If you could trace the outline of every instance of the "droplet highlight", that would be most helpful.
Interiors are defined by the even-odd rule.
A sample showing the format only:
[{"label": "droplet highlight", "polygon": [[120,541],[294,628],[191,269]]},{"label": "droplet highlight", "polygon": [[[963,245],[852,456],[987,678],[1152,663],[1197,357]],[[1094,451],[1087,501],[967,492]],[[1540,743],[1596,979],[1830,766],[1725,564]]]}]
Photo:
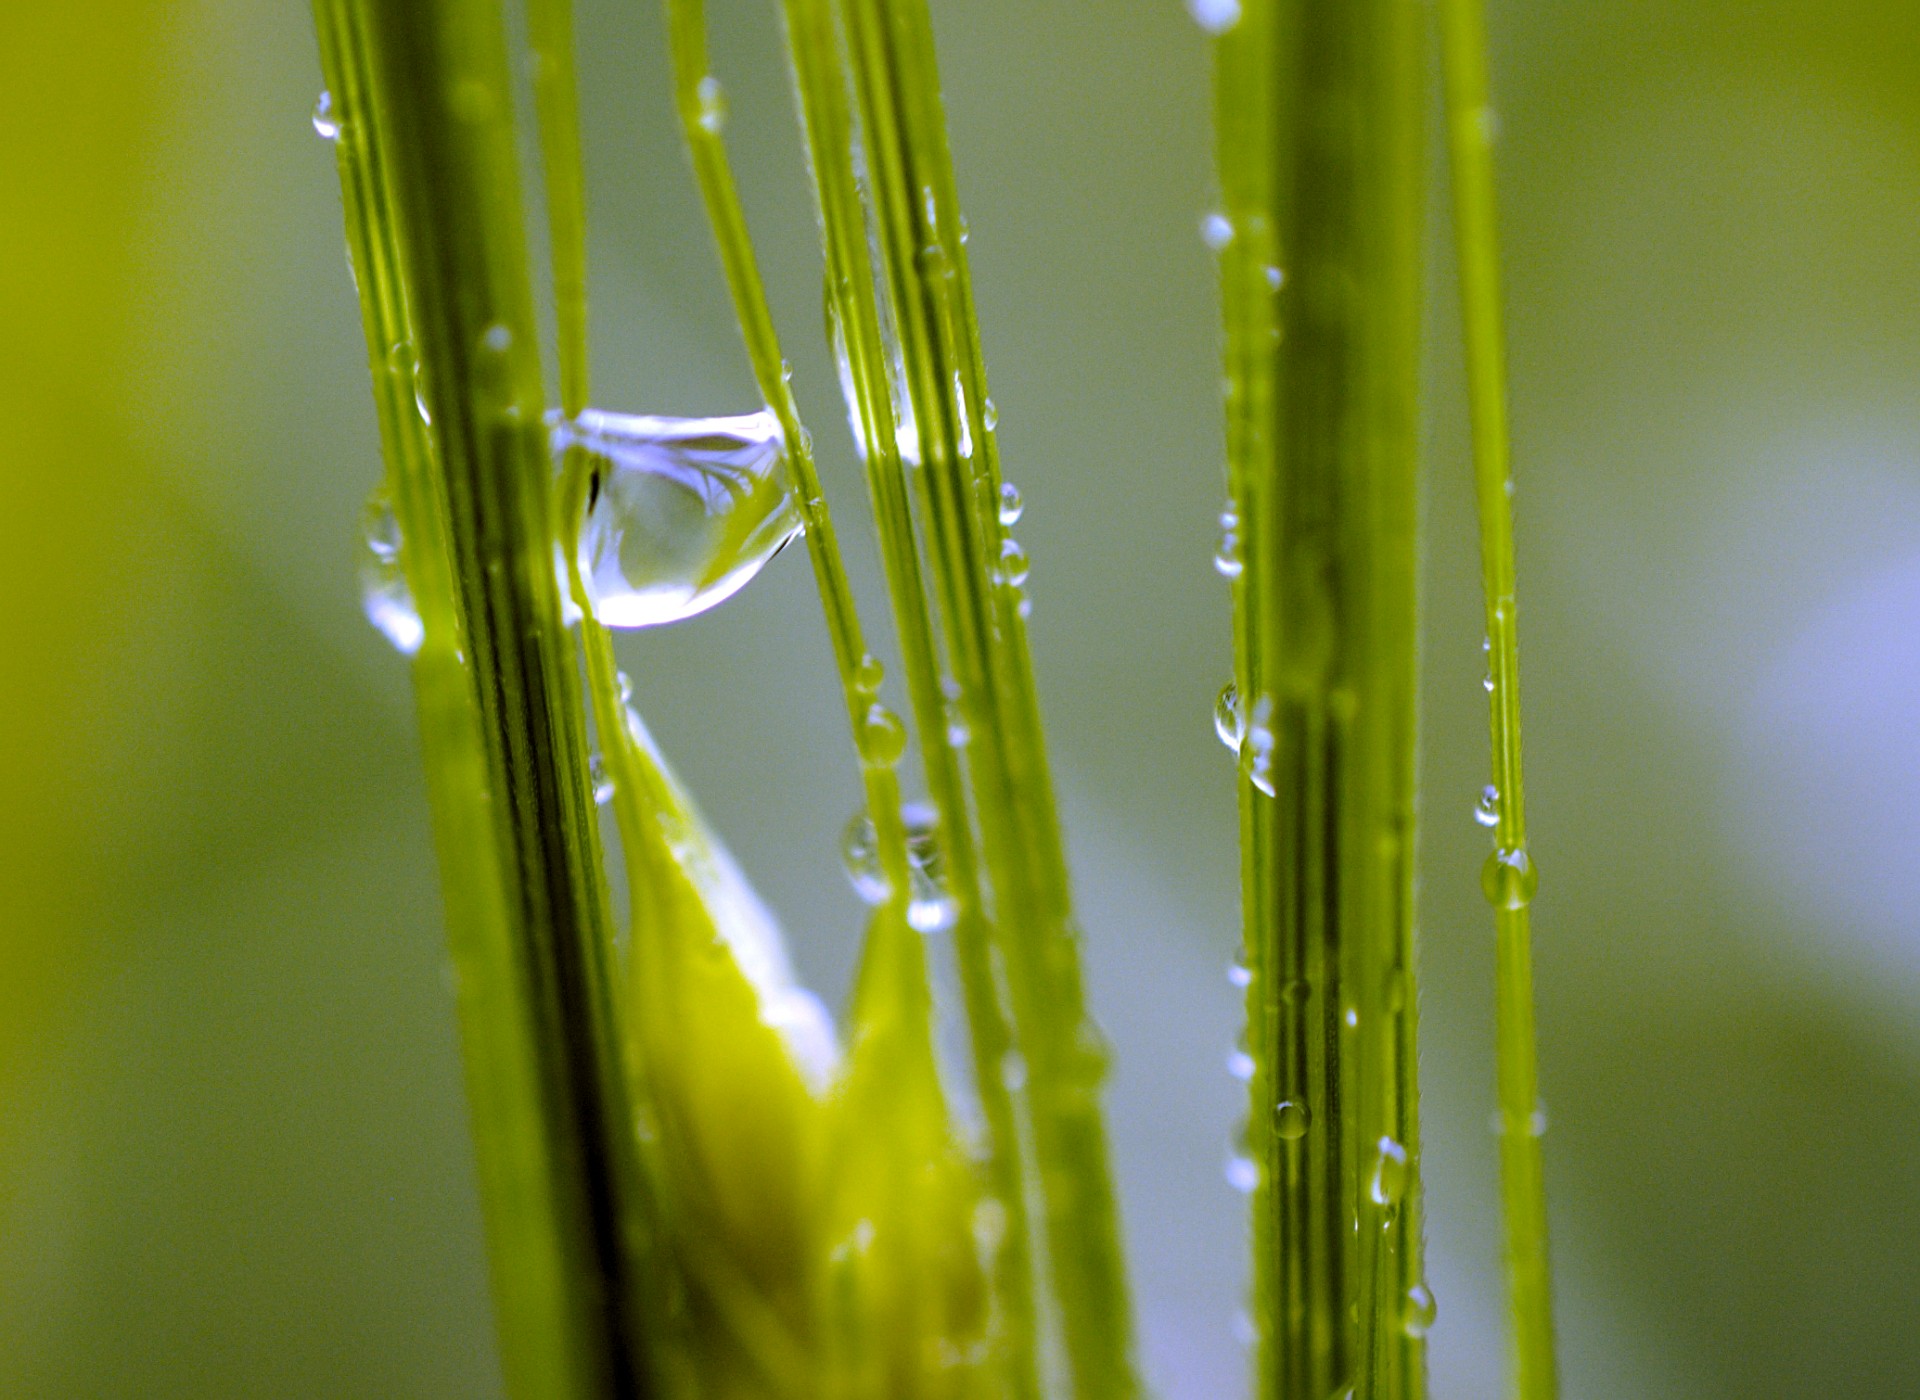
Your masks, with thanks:
[{"label": "droplet highlight", "polygon": [[1024,502],[1021,491],[1011,482],[1006,482],[1001,485],[997,514],[998,521],[1002,526],[1010,527],[1020,520],[1024,512]]},{"label": "droplet highlight", "polygon": [[334,112],[330,91],[323,89],[320,93],[311,117],[313,129],[322,139],[331,142],[337,140],[340,134],[340,121]]},{"label": "droplet highlight", "polygon": [[1500,818],[1500,795],[1497,787],[1490,784],[1484,787],[1474,810],[1475,821],[1481,826],[1489,828],[1497,826]]},{"label": "droplet highlight", "polygon": [[1293,1100],[1282,1100],[1276,1106],[1274,1114],[1274,1131],[1279,1138],[1285,1141],[1297,1141],[1304,1136],[1310,1123],[1310,1113],[1306,1104]]},{"label": "droplet highlight", "polygon": [[1539,876],[1537,868],[1524,848],[1504,848],[1494,851],[1488,858],[1482,870],[1482,889],[1489,903],[1497,909],[1518,910],[1528,906],[1537,890]]},{"label": "droplet highlight", "polygon": [[363,609],[369,621],[402,655],[415,655],[424,641],[424,629],[403,569],[401,530],[384,484],[371,492],[362,513],[359,570]]},{"label": "droplet highlight", "polygon": [[1236,683],[1230,681],[1218,692],[1213,711],[1213,722],[1216,735],[1224,746],[1237,755],[1246,737],[1246,722]]},{"label": "droplet highlight", "polygon": [[[938,835],[938,814],[925,803],[905,803],[901,814],[906,833],[910,894],[907,915],[910,926],[923,933],[934,933],[951,926],[955,916],[955,907],[945,879],[944,865]],[[874,824],[864,811],[853,818],[843,835],[842,853],[846,871],[857,895],[872,907],[885,903],[891,892],[878,847]]]}]

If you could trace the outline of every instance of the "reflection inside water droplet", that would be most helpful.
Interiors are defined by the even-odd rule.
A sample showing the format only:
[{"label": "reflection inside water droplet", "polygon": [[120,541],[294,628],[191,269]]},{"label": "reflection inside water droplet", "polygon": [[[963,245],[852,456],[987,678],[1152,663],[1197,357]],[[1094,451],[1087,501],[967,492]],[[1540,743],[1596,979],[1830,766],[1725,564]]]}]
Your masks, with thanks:
[{"label": "reflection inside water droplet", "polygon": [[[910,894],[907,916],[910,926],[923,933],[937,932],[951,926],[956,911],[945,881],[944,866],[938,836],[938,815],[932,807],[921,803],[904,804],[901,815],[906,831]],[[842,853],[847,874],[858,896],[869,905],[878,906],[888,898],[890,889],[880,857],[874,824],[866,812],[855,815],[843,834]]]},{"label": "reflection inside water droplet", "polygon": [[424,629],[406,579],[401,556],[402,542],[400,528],[384,483],[369,495],[362,516],[359,571],[363,608],[368,619],[403,655],[414,655],[424,641]]},{"label": "reflection inside water droplet", "polygon": [[1498,825],[1500,813],[1499,793],[1496,786],[1489,784],[1483,790],[1474,811],[1474,816],[1477,823],[1484,827],[1493,827]]},{"label": "reflection inside water droplet", "polygon": [[677,419],[588,410],[570,423],[554,418],[553,443],[556,453],[575,445],[592,454],[599,484],[580,540],[580,561],[601,623],[623,629],[680,621],[719,604],[749,582],[775,553],[803,529],[790,491],[779,425],[770,413],[703,419]]},{"label": "reflection inside water droplet", "polygon": [[319,95],[311,119],[314,130],[324,140],[333,141],[337,139],[340,133],[340,123],[334,113],[330,91],[323,89]]}]

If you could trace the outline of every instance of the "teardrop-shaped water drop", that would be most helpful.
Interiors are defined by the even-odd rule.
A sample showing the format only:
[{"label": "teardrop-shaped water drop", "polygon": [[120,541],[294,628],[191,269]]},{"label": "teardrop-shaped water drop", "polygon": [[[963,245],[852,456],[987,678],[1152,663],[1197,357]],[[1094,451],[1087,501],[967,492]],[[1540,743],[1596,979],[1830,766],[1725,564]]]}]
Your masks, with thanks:
[{"label": "teardrop-shaped water drop", "polygon": [[1001,485],[997,516],[1000,525],[1009,527],[1017,523],[1024,513],[1024,503],[1021,491],[1012,482],[1006,482]]},{"label": "teardrop-shaped water drop", "polygon": [[363,510],[359,570],[363,608],[368,619],[403,655],[414,655],[424,641],[424,629],[407,582],[402,561],[402,534],[385,486],[381,485],[371,493]]},{"label": "teardrop-shaped water drop", "polygon": [[[982,409],[982,416],[983,426],[991,433],[997,429],[998,419],[997,409],[992,398],[988,397],[983,400]],[[962,241],[965,242],[964,228]]]},{"label": "teardrop-shaped water drop", "polygon": [[314,130],[321,138],[330,142],[338,139],[340,132],[340,122],[334,112],[330,91],[323,89],[319,95],[311,119]]},{"label": "teardrop-shaped water drop", "polygon": [[1437,1305],[1429,1289],[1423,1284],[1416,1283],[1409,1288],[1402,1303],[1401,1328],[1407,1336],[1418,1339],[1426,1336],[1437,1317]]},{"label": "teardrop-shaped water drop", "polygon": [[1490,828],[1498,825],[1500,814],[1500,800],[1498,788],[1490,784],[1485,786],[1476,805],[1474,812],[1475,821],[1481,826]]},{"label": "teardrop-shaped water drop", "polygon": [[1213,719],[1215,732],[1221,743],[1231,751],[1238,755],[1246,736],[1245,718],[1236,684],[1230,681],[1219,691],[1213,711]]},{"label": "teardrop-shaped water drop", "polygon": [[589,771],[593,799],[596,805],[606,805],[614,796],[614,781],[601,754],[595,752],[590,758]]},{"label": "teardrop-shaped water drop", "polygon": [[1000,577],[1008,586],[1017,587],[1027,582],[1030,572],[1030,560],[1024,548],[1015,540],[1008,538],[1002,542],[1000,554]]},{"label": "teardrop-shaped water drop", "polygon": [[576,445],[591,454],[599,479],[580,542],[580,561],[601,622],[614,628],[644,627],[679,621],[719,604],[743,587],[804,526],[791,494],[779,424],[770,412],[706,419],[677,419],[587,410],[571,421],[552,419],[555,453]]},{"label": "teardrop-shaped water drop", "polygon": [[1524,848],[1502,849],[1492,852],[1483,867],[1482,884],[1484,896],[1496,909],[1517,910],[1527,907],[1536,892],[1539,878],[1537,868]]},{"label": "teardrop-shaped water drop", "polygon": [[904,754],[906,737],[905,730],[898,716],[884,705],[876,701],[869,706],[863,721],[858,741],[862,756],[868,764],[877,767],[893,767]]},{"label": "teardrop-shaped water drop", "polygon": [[1407,1155],[1404,1146],[1391,1137],[1383,1136],[1378,1140],[1373,1168],[1369,1183],[1369,1197],[1377,1206],[1390,1207],[1398,1203],[1405,1191],[1407,1176]]}]

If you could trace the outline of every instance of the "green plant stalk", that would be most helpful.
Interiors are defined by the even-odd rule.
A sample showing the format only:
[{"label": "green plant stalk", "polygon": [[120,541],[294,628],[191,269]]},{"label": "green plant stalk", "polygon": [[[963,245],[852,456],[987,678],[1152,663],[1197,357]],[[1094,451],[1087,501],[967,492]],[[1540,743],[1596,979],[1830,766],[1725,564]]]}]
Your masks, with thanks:
[{"label": "green plant stalk", "polygon": [[858,146],[840,37],[829,0],[784,0],[785,21],[799,107],[819,209],[826,266],[826,312],[856,441],[864,463],[928,791],[941,817],[942,853],[955,909],[954,946],[970,1034],[974,1080],[986,1131],[984,1175],[1006,1214],[1006,1230],[992,1261],[997,1317],[993,1330],[1009,1397],[1033,1400],[1040,1394],[1030,1229],[1017,1119],[1006,1071],[1013,1042],[994,969],[990,930],[959,748],[967,736],[951,722],[900,444],[879,296],[855,163]]},{"label": "green plant stalk", "polygon": [[1527,850],[1522,779],[1514,552],[1510,500],[1512,485],[1492,154],[1493,115],[1488,92],[1484,22],[1479,0],[1443,0],[1439,7],[1445,98],[1480,534],[1490,688],[1492,778],[1498,797],[1498,819],[1483,885],[1495,907],[1497,1068],[1503,1195],[1516,1388],[1520,1400],[1551,1400],[1557,1389],[1535,1038],[1529,905],[1539,876]]},{"label": "green plant stalk", "polygon": [[[323,61],[339,121],[343,198],[408,580],[425,632],[414,666],[466,1051],[467,1075],[506,1377],[514,1396],[580,1399],[646,1394],[645,1342],[635,1297],[646,1232],[612,1012],[606,922],[570,661],[553,582],[537,363],[520,228],[501,17],[487,2],[418,8],[382,0],[315,0]],[[411,408],[415,396],[433,412],[431,436]]]},{"label": "green plant stalk", "polygon": [[992,903],[990,915],[1027,1073],[1025,1107],[1038,1173],[1050,1280],[1076,1392],[1089,1400],[1137,1394],[1130,1309],[1099,1091],[1109,1059],[1103,1038],[1086,1014],[1078,942],[1025,635],[1022,590],[1001,557],[1006,538],[997,518],[1000,480],[928,14],[920,0],[842,0],[836,5],[859,115],[869,208],[896,344],[888,346],[911,405],[919,465],[915,478],[950,667],[970,737],[968,770]]},{"label": "green plant stalk", "polygon": [[1248,1048],[1255,1061],[1245,1147],[1253,1169],[1255,1368],[1261,1400],[1352,1392],[1381,1400],[1424,1395],[1423,1332],[1411,897],[1414,825],[1419,267],[1421,216],[1419,12],[1412,0],[1250,0],[1216,44],[1217,139],[1222,208],[1208,232],[1220,252],[1226,351],[1229,512],[1223,557],[1233,564],[1235,683],[1246,733],[1240,746],[1243,924],[1248,973]]}]

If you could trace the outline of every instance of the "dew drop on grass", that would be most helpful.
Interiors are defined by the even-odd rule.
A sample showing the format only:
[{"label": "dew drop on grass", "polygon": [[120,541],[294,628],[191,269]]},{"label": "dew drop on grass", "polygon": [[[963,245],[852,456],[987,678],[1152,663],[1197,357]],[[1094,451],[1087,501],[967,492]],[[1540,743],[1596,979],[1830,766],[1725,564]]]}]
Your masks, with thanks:
[{"label": "dew drop on grass", "polygon": [[1234,753],[1238,754],[1245,738],[1245,718],[1236,684],[1230,681],[1222,689],[1217,696],[1213,712],[1213,720],[1215,732],[1221,743]]},{"label": "dew drop on grass", "polygon": [[1500,805],[1499,792],[1496,786],[1489,784],[1483,789],[1474,811],[1475,820],[1481,826],[1490,828],[1498,825],[1500,814]]},{"label": "dew drop on grass", "polygon": [[1406,1335],[1418,1339],[1427,1335],[1437,1317],[1437,1305],[1429,1289],[1423,1284],[1415,1283],[1407,1292],[1402,1305],[1401,1326]]},{"label": "dew drop on grass", "polygon": [[359,573],[364,611],[368,619],[401,653],[410,656],[417,652],[424,639],[424,629],[406,579],[401,557],[402,543],[400,528],[384,484],[371,492],[362,514]]},{"label": "dew drop on grass", "polygon": [[697,87],[697,120],[700,127],[710,134],[718,135],[725,129],[728,113],[727,99],[721,83],[710,74],[701,78]]},{"label": "dew drop on grass", "polygon": [[1001,485],[998,509],[998,520],[1001,525],[1009,527],[1017,523],[1022,517],[1024,510],[1024,502],[1020,490],[1011,481]]},{"label": "dew drop on grass", "polygon": [[1227,1067],[1230,1077],[1242,1083],[1251,1082],[1256,1068],[1253,1058],[1243,1050],[1235,1050],[1227,1057]]},{"label": "dew drop on grass", "polygon": [[[1234,227],[1230,219],[1223,213],[1209,213],[1202,221],[1201,230],[1203,241],[1211,251],[1220,252],[1230,244],[1234,236]],[[1238,0],[1200,0],[1209,9],[1219,10],[1231,5],[1234,18],[1238,15]]]},{"label": "dew drop on grass", "polygon": [[1405,1191],[1407,1176],[1407,1155],[1404,1146],[1391,1137],[1383,1136],[1378,1140],[1369,1186],[1369,1197],[1377,1206],[1390,1207],[1398,1204]]},{"label": "dew drop on grass", "polygon": [[[910,892],[907,916],[910,926],[923,933],[937,932],[951,926],[956,911],[946,883],[935,810],[924,803],[905,803],[901,816],[906,829]],[[857,895],[869,905],[877,906],[887,900],[890,890],[878,848],[874,824],[864,811],[849,823],[843,836],[842,853],[847,873]]]},{"label": "dew drop on grass", "polygon": [[1490,854],[1482,870],[1482,889],[1487,899],[1496,909],[1519,910],[1530,904],[1538,885],[1538,870],[1524,848],[1501,848]]},{"label": "dew drop on grass", "polygon": [[1025,549],[1015,540],[1008,538],[1001,544],[1000,559],[1000,576],[1003,582],[1012,587],[1018,587],[1026,582],[1030,574],[1030,561]]},{"label": "dew drop on grass", "polygon": [[859,747],[866,762],[876,767],[891,767],[898,763],[904,752],[906,739],[905,729],[897,715],[877,701],[869,705],[863,721],[859,738]]},{"label": "dew drop on grass", "polygon": [[701,419],[677,419],[587,410],[571,421],[552,418],[554,451],[578,446],[591,455],[599,482],[580,540],[580,563],[601,622],[611,627],[636,628],[675,622],[709,609],[735,594],[804,526],[790,491],[780,427],[771,413]]},{"label": "dew drop on grass", "polygon": [[1305,1135],[1310,1121],[1310,1112],[1305,1104],[1294,1100],[1282,1100],[1276,1106],[1274,1114],[1274,1129],[1277,1136],[1286,1141],[1297,1141]]},{"label": "dew drop on grass", "polygon": [[[997,409],[992,399],[988,397],[983,400],[982,409],[982,416],[983,426],[991,433],[997,429],[998,419]],[[962,243],[966,241],[965,231],[963,226]]]},{"label": "dew drop on grass", "polygon": [[322,89],[311,117],[314,130],[321,138],[330,142],[338,139],[340,132],[340,123],[334,112],[330,91]]},{"label": "dew drop on grass", "polygon": [[865,653],[856,667],[854,677],[854,685],[859,692],[870,697],[878,694],[884,679],[885,673],[884,664],[870,653]]},{"label": "dew drop on grass", "polygon": [[1237,953],[1228,966],[1227,979],[1230,985],[1238,989],[1245,989],[1251,985],[1253,978],[1251,969],[1247,964],[1243,954]]},{"label": "dew drop on grass", "polygon": [[1207,33],[1220,34],[1230,30],[1239,20],[1241,13],[1240,0],[1188,0],[1189,9],[1196,21]]},{"label": "dew drop on grass", "polygon": [[1256,701],[1250,716],[1245,742],[1251,753],[1248,778],[1257,791],[1270,798],[1276,795],[1272,774],[1272,758],[1274,739],[1270,725],[1271,717],[1271,696],[1263,695]]},{"label": "dew drop on grass", "polygon": [[1219,516],[1221,532],[1214,556],[1214,567],[1221,576],[1229,580],[1238,578],[1245,567],[1239,539],[1240,517],[1235,507],[1230,501]]},{"label": "dew drop on grass", "polygon": [[602,755],[596,752],[590,759],[589,771],[593,798],[597,805],[604,805],[610,801],[614,793],[614,783]]},{"label": "dew drop on grass", "polygon": [[1253,1159],[1245,1155],[1236,1153],[1228,1157],[1225,1167],[1225,1178],[1233,1189],[1243,1194],[1249,1194],[1258,1186],[1260,1174],[1258,1165]]}]

